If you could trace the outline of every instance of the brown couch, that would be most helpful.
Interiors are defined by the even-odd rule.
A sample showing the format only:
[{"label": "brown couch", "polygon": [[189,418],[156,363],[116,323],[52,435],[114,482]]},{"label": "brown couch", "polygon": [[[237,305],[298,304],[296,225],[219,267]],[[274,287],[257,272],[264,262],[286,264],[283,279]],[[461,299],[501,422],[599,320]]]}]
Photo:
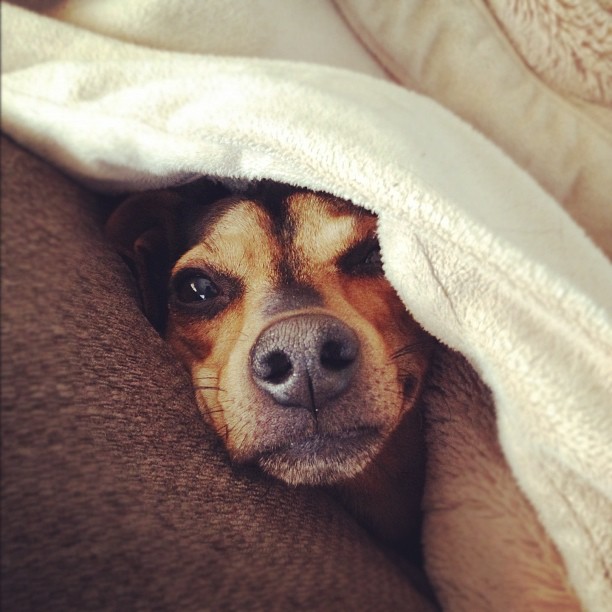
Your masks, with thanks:
[{"label": "brown couch", "polygon": [[2,146],[2,610],[78,610],[413,610],[427,608],[397,563],[371,540],[335,502],[319,491],[291,489],[253,473],[232,470],[223,451],[198,415],[187,376],[141,314],[129,271],[102,236],[104,212],[94,196],[6,139]]}]

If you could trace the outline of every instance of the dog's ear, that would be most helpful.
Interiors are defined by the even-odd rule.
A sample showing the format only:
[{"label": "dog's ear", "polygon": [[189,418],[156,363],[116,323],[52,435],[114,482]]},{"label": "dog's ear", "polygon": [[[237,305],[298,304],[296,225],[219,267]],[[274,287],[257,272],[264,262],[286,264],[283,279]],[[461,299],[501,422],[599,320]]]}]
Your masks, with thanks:
[{"label": "dog's ear", "polygon": [[177,194],[170,191],[157,191],[138,194],[130,197],[118,206],[106,223],[106,233],[130,267],[138,282],[144,310],[146,316],[160,333],[164,331],[167,315],[167,285],[170,273],[179,244],[178,226],[179,208],[185,205],[185,200]]}]

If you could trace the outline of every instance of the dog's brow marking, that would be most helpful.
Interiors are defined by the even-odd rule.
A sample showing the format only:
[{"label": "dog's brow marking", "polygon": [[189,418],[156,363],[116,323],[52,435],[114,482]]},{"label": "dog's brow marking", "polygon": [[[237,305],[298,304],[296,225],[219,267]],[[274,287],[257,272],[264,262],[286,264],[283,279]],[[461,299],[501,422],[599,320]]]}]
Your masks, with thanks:
[{"label": "dog's brow marking", "polygon": [[181,267],[191,263],[201,262],[225,274],[252,282],[260,282],[274,274],[279,274],[275,267],[271,266],[270,262],[280,260],[277,244],[272,235],[271,220],[256,202],[245,200],[231,206],[214,224],[207,232],[206,240],[195,247],[185,255],[181,262]]},{"label": "dog's brow marking", "polygon": [[356,223],[353,217],[347,216],[332,218],[323,214],[311,215],[300,227],[295,238],[294,244],[297,251],[310,261],[321,263],[333,260],[339,253],[343,251],[354,236]]},{"label": "dog's brow marking", "polygon": [[218,220],[226,214],[233,208],[240,204],[242,200],[237,196],[230,196],[218,202],[214,207],[208,208],[204,211],[197,209],[187,210],[186,216],[184,220],[185,224],[181,229],[185,242],[189,249],[197,245],[206,241],[209,231],[214,228]]}]

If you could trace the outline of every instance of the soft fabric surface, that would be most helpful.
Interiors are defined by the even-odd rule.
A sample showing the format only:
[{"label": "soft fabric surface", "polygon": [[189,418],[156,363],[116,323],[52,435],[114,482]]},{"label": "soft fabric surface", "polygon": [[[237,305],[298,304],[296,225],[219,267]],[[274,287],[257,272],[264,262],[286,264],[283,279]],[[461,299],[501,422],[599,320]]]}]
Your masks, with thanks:
[{"label": "soft fabric surface", "polygon": [[[178,182],[202,174],[235,180],[269,178],[329,191],[377,212],[386,273],[415,317],[444,343],[465,355],[492,390],[493,403],[476,377],[456,399],[473,410],[496,412],[496,430],[488,420],[473,419],[471,410],[457,411],[460,426],[445,428],[443,419],[432,419],[430,471],[426,501],[433,510],[426,519],[426,560],[438,596],[451,609],[507,608],[510,589],[488,587],[491,574],[513,583],[511,568],[524,567],[526,556],[538,566],[528,572],[537,584],[553,556],[545,533],[555,542],[583,605],[596,611],[612,598],[610,577],[612,506],[612,412],[609,405],[612,392],[612,274],[609,262],[571,217],[509,157],[513,157],[555,196],[554,182],[565,178],[560,191],[578,193],[576,205],[565,204],[603,249],[610,251],[608,202],[610,139],[602,124],[575,119],[572,109],[555,121],[562,106],[546,109],[534,97],[533,108],[519,106],[524,119],[529,110],[562,130],[553,147],[564,163],[557,164],[538,144],[537,120],[511,142],[524,147],[529,135],[543,173],[520,159],[512,145],[499,149],[435,102],[373,76],[320,65],[207,55],[216,49],[187,48],[158,51],[144,45],[141,35],[151,21],[134,19],[132,29],[116,37],[88,32],[99,18],[77,28],[3,4],[3,130],[88,185],[103,190],[132,190]],[[540,519],[543,532],[506,471],[488,471],[496,453],[473,452],[473,445],[496,449],[495,434],[513,476]],[[445,12],[428,17],[436,39],[453,48],[467,28],[445,28]],[[517,80],[498,84],[497,95],[505,99],[523,86]],[[526,539],[513,548],[504,537],[515,529],[531,532]],[[462,25],[479,24],[485,42],[495,22],[469,19]],[[162,3],[171,8],[152,27],[170,28],[173,3]],[[224,41],[241,41],[240,31],[228,23]],[[448,487],[449,481],[467,475],[474,486]],[[492,129],[492,138],[505,120],[503,105]],[[497,571],[486,560],[491,556],[507,559]],[[353,69],[329,46],[334,64]],[[473,106],[476,114],[497,104],[491,100]],[[469,528],[462,510],[474,506]],[[512,526],[492,529],[500,516]],[[57,15],[70,19],[70,2]],[[481,572],[467,572],[466,558]],[[511,496],[493,495],[499,486]]]}]

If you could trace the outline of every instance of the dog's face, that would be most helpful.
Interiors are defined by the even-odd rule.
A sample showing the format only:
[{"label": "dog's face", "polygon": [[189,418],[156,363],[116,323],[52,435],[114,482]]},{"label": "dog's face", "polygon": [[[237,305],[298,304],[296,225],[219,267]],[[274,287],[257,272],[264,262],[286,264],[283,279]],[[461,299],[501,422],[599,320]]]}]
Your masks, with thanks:
[{"label": "dog's face", "polygon": [[[417,399],[428,360],[429,338],[410,316],[383,274],[374,216],[343,201],[311,192],[295,191],[289,194],[248,198],[229,196],[205,205],[166,194],[139,196],[136,208],[162,202],[162,228],[148,224],[148,231],[129,231],[129,248],[139,253],[141,275],[152,276],[151,263],[158,266],[159,286],[155,299],[164,301],[165,337],[191,374],[201,412],[224,442],[234,461],[257,464],[270,474],[292,484],[334,484],[356,476],[370,463]],[[132,215],[120,210],[110,222],[111,232],[126,242],[126,232],[120,229]],[[156,282],[144,279],[146,286]]]}]

